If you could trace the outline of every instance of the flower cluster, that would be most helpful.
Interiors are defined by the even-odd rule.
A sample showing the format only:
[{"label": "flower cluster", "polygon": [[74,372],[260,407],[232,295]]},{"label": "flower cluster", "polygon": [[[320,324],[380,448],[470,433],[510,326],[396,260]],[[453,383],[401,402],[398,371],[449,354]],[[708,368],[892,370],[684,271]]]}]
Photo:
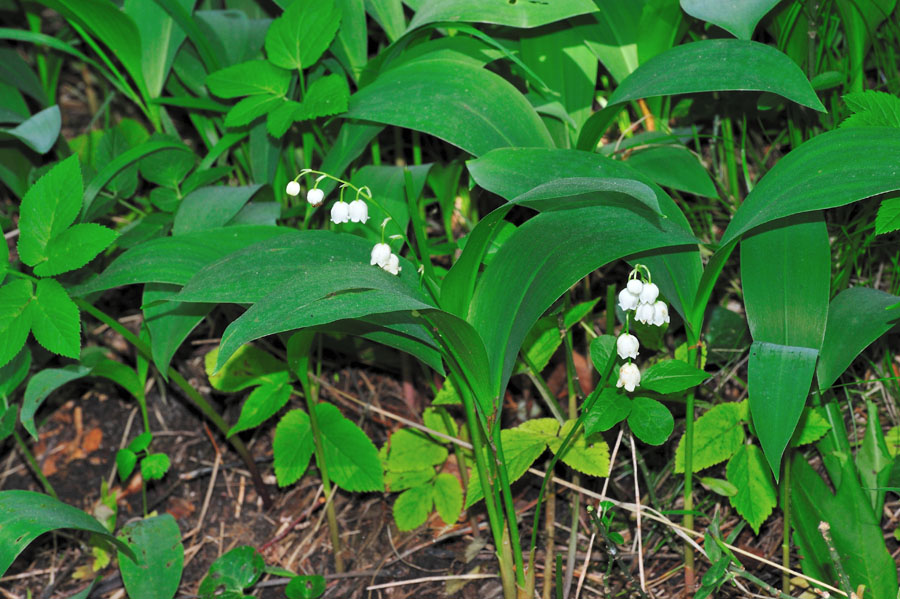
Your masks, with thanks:
[{"label": "flower cluster", "polygon": [[[629,360],[620,367],[617,389],[623,387],[629,392],[633,392],[640,383],[641,375],[639,368],[630,360],[636,359],[639,353],[639,340],[629,333],[630,312],[634,311],[634,319],[646,325],[661,326],[670,322],[667,305],[664,301],[658,300],[659,292],[658,286],[651,282],[649,270],[643,265],[638,264],[631,272],[626,287],[618,294],[619,306],[626,314],[625,332],[617,338],[617,352],[620,358]],[[646,282],[641,279],[642,273],[647,275]]]},{"label": "flower cluster", "polygon": [[[307,193],[307,201],[313,207],[321,206],[324,202],[325,192],[317,186],[323,179],[330,178],[341,183],[339,200],[332,206],[330,213],[330,219],[333,224],[341,224],[351,222],[364,224],[369,220],[368,207],[363,197],[371,200],[371,193],[368,187],[357,188],[351,184],[322,173],[308,169],[304,169],[297,178],[305,174],[318,174],[315,184]],[[392,253],[390,246],[384,242],[384,229],[389,219],[382,224],[382,242],[375,245],[371,253],[370,265],[376,265],[394,275],[398,275],[401,270],[398,256]],[[288,182],[285,192],[291,196],[298,196],[301,188],[299,183],[296,179]],[[356,190],[356,198],[348,203],[343,200],[344,189],[349,187]]]}]

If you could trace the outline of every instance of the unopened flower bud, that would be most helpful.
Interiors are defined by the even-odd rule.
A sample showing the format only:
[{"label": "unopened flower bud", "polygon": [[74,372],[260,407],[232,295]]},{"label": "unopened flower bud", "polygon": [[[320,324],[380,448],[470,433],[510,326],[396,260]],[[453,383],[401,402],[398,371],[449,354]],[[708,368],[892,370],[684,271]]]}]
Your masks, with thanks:
[{"label": "unopened flower bud", "polygon": [[641,375],[639,368],[634,364],[629,362],[621,366],[619,373],[619,377],[616,386],[619,388],[624,387],[629,392],[633,392],[640,383]]},{"label": "unopened flower bud", "polygon": [[308,191],[307,195],[307,199],[308,203],[315,207],[320,206],[324,199],[324,191],[318,188],[313,188]]},{"label": "unopened flower bud", "polygon": [[637,279],[630,279],[627,283],[627,290],[633,294],[638,295],[640,294],[643,288],[643,284],[641,280]]},{"label": "unopened flower bud", "polygon": [[291,181],[287,182],[286,191],[287,195],[292,196],[298,196],[300,192],[300,184],[296,181]]}]

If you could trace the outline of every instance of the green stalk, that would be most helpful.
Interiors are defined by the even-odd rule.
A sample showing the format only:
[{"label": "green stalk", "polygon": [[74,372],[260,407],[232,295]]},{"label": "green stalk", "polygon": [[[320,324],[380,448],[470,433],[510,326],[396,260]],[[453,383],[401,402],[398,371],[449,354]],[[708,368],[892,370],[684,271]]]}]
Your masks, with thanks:
[{"label": "green stalk", "polygon": [[[226,422],[206,400],[190,384],[174,367],[169,367],[166,374],[188,397],[194,404],[219,430],[228,440],[241,457],[249,471],[255,487],[266,508],[271,507],[271,500],[260,475],[255,462],[244,444],[238,436],[227,438],[229,428]],[[153,363],[152,353],[150,347],[117,321],[82,298],[72,298],[77,306],[114,330],[125,338],[148,362]]]},{"label": "green stalk", "polygon": [[732,121],[730,117],[726,117],[722,119],[722,130],[724,159],[726,170],[728,189],[732,200],[732,204],[735,209],[740,205],[741,198],[738,177],[738,171],[735,154],[735,144]]},{"label": "green stalk", "polygon": [[32,469],[35,475],[41,483],[46,493],[55,499],[59,498],[52,485],[43,473],[40,466],[32,453],[27,446],[27,445],[17,431],[13,429],[13,434],[16,442],[25,457],[26,461]]},{"label": "green stalk", "polygon": [[783,458],[783,470],[781,480],[781,507],[783,514],[782,564],[786,568],[782,572],[782,592],[790,597],[791,580],[787,570],[790,566],[790,530],[791,532],[790,496],[792,448],[788,447]]},{"label": "green stalk", "polygon": [[497,454],[495,462],[503,504],[506,514],[506,522],[509,532],[509,540],[511,545],[516,568],[516,581],[522,587],[526,586],[525,575],[525,568],[516,514],[511,491],[511,486],[506,468],[506,461],[502,447],[500,418],[496,418],[492,434],[493,448]]},{"label": "green stalk", "polygon": [[[578,415],[577,401],[580,389],[574,365],[573,355],[573,344],[571,331],[566,329],[562,311],[558,316],[558,325],[560,333],[563,337],[568,391],[568,410],[570,419],[576,419]],[[580,511],[580,493],[574,493],[572,500],[569,543],[567,549],[566,569],[564,583],[564,596],[568,597],[572,586],[577,544],[577,534]],[[580,484],[580,476],[576,471],[572,477],[573,484],[577,486]],[[568,293],[565,298],[565,310],[568,310],[570,303]]]},{"label": "green stalk", "polygon": [[[692,531],[694,527],[693,502],[693,458],[694,436],[694,391],[688,391],[686,398],[686,421],[684,439],[685,446],[684,463],[684,527]],[[694,584],[694,548],[687,542],[685,548],[685,588],[688,593],[693,592]],[[697,349],[699,325],[694,332],[691,328],[686,328],[688,349],[687,354],[687,362],[692,365],[697,365],[698,353]]]}]

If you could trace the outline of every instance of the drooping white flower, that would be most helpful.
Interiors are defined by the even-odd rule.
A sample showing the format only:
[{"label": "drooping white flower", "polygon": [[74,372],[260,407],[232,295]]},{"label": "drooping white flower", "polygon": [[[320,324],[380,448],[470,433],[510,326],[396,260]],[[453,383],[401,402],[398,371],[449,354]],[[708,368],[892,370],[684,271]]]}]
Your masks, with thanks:
[{"label": "drooping white flower", "polygon": [[331,210],[331,221],[336,224],[346,223],[349,222],[349,206],[346,202],[338,201],[333,206]]},{"label": "drooping white flower", "polygon": [[367,204],[361,199],[357,199],[349,203],[349,217],[352,223],[360,222],[364,224],[369,219]]},{"label": "drooping white flower", "polygon": [[399,259],[397,255],[392,253],[389,258],[386,264],[382,266],[384,270],[394,275],[399,275],[399,273],[402,269],[399,265]]},{"label": "drooping white flower", "polygon": [[647,304],[641,303],[637,308],[635,314],[635,319],[639,322],[645,324],[649,324],[653,321],[654,313],[654,308],[652,304]]},{"label": "drooping white flower", "polygon": [[307,199],[308,203],[314,207],[318,207],[323,203],[324,197],[324,191],[318,188],[313,188],[308,191],[307,195]]},{"label": "drooping white flower", "polygon": [[655,284],[651,283],[645,283],[639,297],[641,304],[652,304],[656,301],[659,294],[659,289]]},{"label": "drooping white flower", "polygon": [[632,293],[626,288],[619,292],[618,299],[620,308],[624,311],[633,310],[639,305],[639,295]]},{"label": "drooping white flower", "polygon": [[378,243],[373,248],[371,252],[371,258],[370,265],[376,265],[383,268],[388,262],[391,255],[391,249],[389,245],[385,243]]},{"label": "drooping white flower", "polygon": [[639,279],[630,279],[627,283],[627,290],[635,295],[640,295],[643,288],[643,282]]},{"label": "drooping white flower", "polygon": [[291,181],[287,182],[286,190],[286,194],[290,196],[298,196],[300,192],[300,184],[296,181]]},{"label": "drooping white flower", "polygon": [[652,323],[657,326],[661,326],[670,322],[670,319],[666,302],[658,301],[653,304],[653,318]]},{"label": "drooping white flower", "polygon": [[619,372],[619,377],[616,386],[618,388],[625,387],[626,391],[633,392],[640,383],[641,375],[639,368],[633,363],[629,362],[622,365]]},{"label": "drooping white flower", "polygon": [[623,359],[629,358],[634,359],[638,357],[639,341],[635,336],[626,333],[619,336],[616,342],[618,355]]}]

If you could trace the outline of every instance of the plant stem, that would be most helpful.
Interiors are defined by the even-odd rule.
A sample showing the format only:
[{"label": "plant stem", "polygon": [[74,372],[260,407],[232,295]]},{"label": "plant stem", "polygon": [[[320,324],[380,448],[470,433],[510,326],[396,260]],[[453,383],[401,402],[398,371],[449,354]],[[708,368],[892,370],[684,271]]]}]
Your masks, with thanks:
[{"label": "plant stem", "polygon": [[789,445],[783,458],[783,471],[781,479],[781,507],[783,514],[782,562],[785,569],[782,572],[782,589],[783,593],[789,596],[791,587],[790,576],[787,570],[790,566],[790,533],[791,529],[790,496],[792,448]]},{"label": "plant stem", "polygon": [[732,120],[729,116],[722,119],[722,128],[724,159],[729,193],[730,193],[733,207],[737,209],[741,202],[738,175],[738,171],[735,153],[735,145]]},{"label": "plant stem", "polygon": [[[694,393],[691,389],[686,396],[686,418],[684,440],[685,445],[684,464],[685,469],[684,478],[684,527],[692,531],[694,527],[693,502],[692,490],[693,484],[693,456],[694,434]],[[685,546],[685,591],[692,594],[694,586],[694,549],[688,542]],[[699,333],[686,326],[688,347],[687,356],[687,363],[697,366],[698,353]]]},{"label": "plant stem", "polygon": [[42,485],[46,493],[55,499],[59,498],[52,485],[43,473],[41,468],[34,456],[16,429],[12,431],[16,442],[23,454],[27,462]]},{"label": "plant stem", "polygon": [[[188,397],[194,404],[219,430],[226,438],[229,429],[228,425],[213,407],[190,384],[174,367],[169,367],[166,374]],[[150,347],[117,321],[82,298],[72,298],[77,306],[114,330],[125,338],[149,362],[153,362],[152,353]],[[227,438],[244,462],[250,473],[256,490],[267,509],[271,506],[271,499],[262,480],[255,462],[244,444],[238,436]]]},{"label": "plant stem", "polygon": [[496,465],[500,489],[506,515],[506,522],[509,533],[509,541],[511,545],[516,568],[516,580],[519,585],[525,587],[525,569],[515,509],[511,491],[511,486],[506,469],[506,461],[502,447],[500,419],[498,417],[493,430],[492,439],[494,448],[496,452]]},{"label": "plant stem", "polygon": [[[580,387],[574,364],[573,353],[573,343],[571,330],[566,329],[563,315],[561,311],[557,317],[557,322],[560,333],[563,337],[567,380],[568,402],[568,418],[574,420],[578,418],[578,405]],[[580,494],[574,492],[572,500],[570,530],[570,534],[567,553],[565,579],[563,595],[569,597],[574,576],[574,570],[577,546],[577,534],[579,522],[580,506]],[[580,476],[573,472],[572,481],[575,486],[580,485]],[[568,311],[570,301],[567,293],[564,304],[564,311]]]}]

